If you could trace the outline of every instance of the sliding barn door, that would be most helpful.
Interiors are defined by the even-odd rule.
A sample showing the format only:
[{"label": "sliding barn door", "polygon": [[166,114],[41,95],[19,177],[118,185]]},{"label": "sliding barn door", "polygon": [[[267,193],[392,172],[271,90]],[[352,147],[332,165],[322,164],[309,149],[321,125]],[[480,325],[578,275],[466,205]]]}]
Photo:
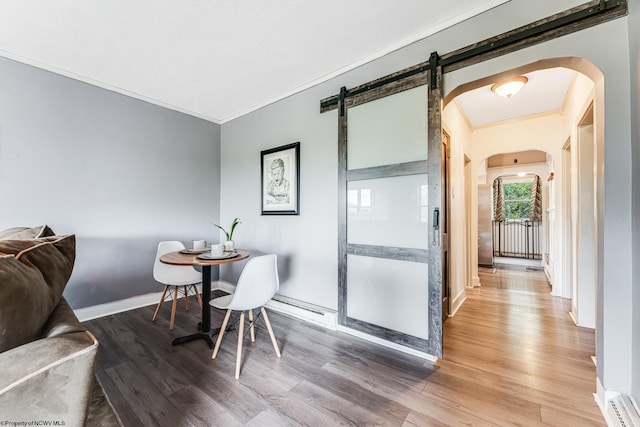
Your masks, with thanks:
[{"label": "sliding barn door", "polygon": [[339,99],[340,209],[340,238],[339,323],[347,327],[437,356],[442,356],[442,233],[440,228],[442,196],[440,72],[427,70],[353,95],[343,88]]}]

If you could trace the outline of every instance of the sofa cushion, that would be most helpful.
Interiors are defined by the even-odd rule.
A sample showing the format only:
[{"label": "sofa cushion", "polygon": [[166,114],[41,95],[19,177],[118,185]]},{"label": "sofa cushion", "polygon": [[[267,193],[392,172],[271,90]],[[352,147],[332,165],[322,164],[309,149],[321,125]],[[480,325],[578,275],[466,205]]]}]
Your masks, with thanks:
[{"label": "sofa cushion", "polygon": [[0,240],[0,353],[39,338],[43,327],[59,302],[72,271],[75,258],[75,235],[67,235],[28,240]]},{"label": "sofa cushion", "polygon": [[35,227],[16,227],[7,229],[0,232],[0,240],[7,240],[30,239],[40,238],[45,237],[54,236],[55,234],[51,228],[46,225]]}]

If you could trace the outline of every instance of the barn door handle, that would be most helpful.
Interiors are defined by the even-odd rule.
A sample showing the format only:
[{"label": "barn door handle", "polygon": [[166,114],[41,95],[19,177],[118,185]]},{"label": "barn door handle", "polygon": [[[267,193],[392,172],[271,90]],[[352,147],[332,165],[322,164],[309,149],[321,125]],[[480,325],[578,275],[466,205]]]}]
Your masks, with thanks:
[{"label": "barn door handle", "polygon": [[433,236],[432,245],[434,246],[438,245],[439,237],[439,233],[437,232],[439,229],[439,223],[440,213],[439,208],[435,208],[433,212],[433,221],[432,221],[434,232],[433,231]]}]

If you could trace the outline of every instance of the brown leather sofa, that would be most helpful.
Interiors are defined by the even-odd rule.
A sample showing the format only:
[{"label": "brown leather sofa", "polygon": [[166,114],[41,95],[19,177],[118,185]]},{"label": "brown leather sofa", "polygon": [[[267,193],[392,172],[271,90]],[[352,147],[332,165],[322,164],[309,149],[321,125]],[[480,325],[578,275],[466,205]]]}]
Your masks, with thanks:
[{"label": "brown leather sofa", "polygon": [[0,231],[0,412],[2,421],[8,421],[12,425],[54,425],[81,426],[85,424],[94,374],[98,342],[80,323],[62,294],[72,271],[75,258],[75,235],[56,236],[48,226],[28,228],[22,227]]}]

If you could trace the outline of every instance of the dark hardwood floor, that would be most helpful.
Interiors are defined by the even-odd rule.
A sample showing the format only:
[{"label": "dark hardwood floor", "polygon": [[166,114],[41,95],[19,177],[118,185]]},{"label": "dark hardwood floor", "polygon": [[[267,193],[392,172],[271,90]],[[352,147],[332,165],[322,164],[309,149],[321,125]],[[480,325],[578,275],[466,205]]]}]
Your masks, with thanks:
[{"label": "dark hardwood floor", "polygon": [[[568,301],[552,297],[543,273],[505,265],[494,274],[481,272],[482,287],[467,290],[467,300],[457,314],[446,321],[444,331],[444,358],[435,363],[369,343],[346,334],[331,331],[270,311],[270,318],[282,352],[282,359],[277,359],[266,331],[258,330],[255,344],[245,339],[242,369],[239,380],[234,380],[236,334],[226,336],[216,360],[211,360],[211,351],[203,340],[172,347],[171,340],[175,337],[192,333],[199,318],[197,303],[193,299],[190,312],[186,312],[182,301],[178,308],[175,331],[168,331],[169,307],[164,307],[156,323],[150,321],[155,307],[151,306],[86,322],[86,326],[100,341],[97,375],[125,426],[331,426],[335,425],[500,426],[514,425],[601,426],[605,423],[592,395],[595,390],[595,369],[590,358],[594,353],[594,331],[574,326],[568,315]],[[212,326],[222,322],[223,313],[213,309]]]}]

